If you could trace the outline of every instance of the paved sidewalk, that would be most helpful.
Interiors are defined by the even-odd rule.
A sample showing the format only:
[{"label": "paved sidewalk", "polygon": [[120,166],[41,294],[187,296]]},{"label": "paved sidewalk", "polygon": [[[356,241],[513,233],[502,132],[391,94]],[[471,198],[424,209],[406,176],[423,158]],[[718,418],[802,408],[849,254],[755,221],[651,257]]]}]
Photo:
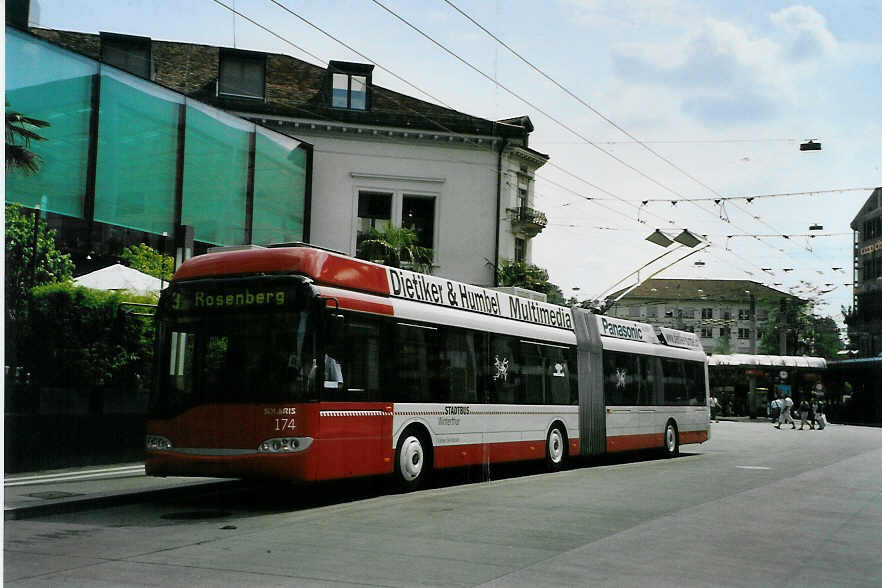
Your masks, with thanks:
[{"label": "paved sidewalk", "polygon": [[171,477],[167,478],[149,477],[145,475],[143,462],[16,474],[3,477],[3,506],[5,519],[16,519],[115,504],[123,504],[142,500],[146,494],[158,495],[190,491],[206,485],[222,482],[233,483],[226,479],[206,478]]}]

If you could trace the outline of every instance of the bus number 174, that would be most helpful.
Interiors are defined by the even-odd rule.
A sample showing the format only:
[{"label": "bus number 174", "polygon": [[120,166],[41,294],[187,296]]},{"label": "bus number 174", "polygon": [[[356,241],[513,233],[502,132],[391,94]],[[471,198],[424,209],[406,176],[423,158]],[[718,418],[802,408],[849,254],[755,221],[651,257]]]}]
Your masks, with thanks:
[{"label": "bus number 174", "polygon": [[292,430],[292,432],[295,428],[295,423],[293,418],[289,419],[285,418],[276,418],[275,421],[275,431]]}]

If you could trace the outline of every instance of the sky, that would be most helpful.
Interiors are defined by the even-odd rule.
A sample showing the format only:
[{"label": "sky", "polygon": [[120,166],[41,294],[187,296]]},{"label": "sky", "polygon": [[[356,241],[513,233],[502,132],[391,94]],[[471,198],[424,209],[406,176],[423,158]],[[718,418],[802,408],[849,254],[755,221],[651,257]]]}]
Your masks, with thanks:
[{"label": "sky", "polygon": [[[31,25],[86,32],[105,31],[287,54],[323,66],[329,59],[376,63],[372,83],[492,120],[528,115],[535,126],[529,146],[551,157],[535,178],[535,208],[547,213],[548,226],[533,242],[533,262],[546,269],[565,294],[591,299],[630,285],[669,265],[656,278],[748,279],[816,301],[816,312],[841,320],[840,307],[852,305],[852,220],[875,186],[882,186],[882,8],[877,0],[826,0],[813,2],[653,0],[310,0],[32,0]],[[664,250],[644,239],[657,228],[675,236],[684,229],[704,237],[709,246],[685,259],[683,247],[650,265]],[[799,151],[800,144],[810,139],[822,143],[821,151]],[[400,20],[396,14],[448,49],[449,53]],[[233,13],[225,5],[243,14],[272,33]]]}]

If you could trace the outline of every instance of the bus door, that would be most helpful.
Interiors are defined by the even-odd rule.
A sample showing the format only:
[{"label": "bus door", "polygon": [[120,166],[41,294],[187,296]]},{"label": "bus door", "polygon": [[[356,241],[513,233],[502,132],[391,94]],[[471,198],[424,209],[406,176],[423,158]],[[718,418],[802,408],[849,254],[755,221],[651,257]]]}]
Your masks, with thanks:
[{"label": "bus door", "polygon": [[331,478],[370,475],[392,472],[392,402],[380,402],[382,356],[380,322],[376,317],[352,313],[343,313],[329,308],[325,315],[324,341],[324,373],[317,384],[321,391],[320,441],[322,458],[319,464],[319,478]]},{"label": "bus door", "polygon": [[579,395],[580,447],[583,455],[598,455],[606,452],[606,421],[602,366],[602,349],[599,328],[594,314],[580,308],[572,308],[578,349],[578,383]]}]

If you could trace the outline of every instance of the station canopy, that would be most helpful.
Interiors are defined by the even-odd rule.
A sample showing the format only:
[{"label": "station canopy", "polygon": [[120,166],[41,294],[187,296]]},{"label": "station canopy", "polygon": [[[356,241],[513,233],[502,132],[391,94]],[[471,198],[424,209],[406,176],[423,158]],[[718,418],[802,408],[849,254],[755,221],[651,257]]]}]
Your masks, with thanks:
[{"label": "station canopy", "polygon": [[826,369],[827,363],[825,359],[819,357],[797,356],[754,355],[750,354],[715,354],[708,357],[708,364],[711,366],[745,366],[768,367],[796,367],[822,369]]}]

